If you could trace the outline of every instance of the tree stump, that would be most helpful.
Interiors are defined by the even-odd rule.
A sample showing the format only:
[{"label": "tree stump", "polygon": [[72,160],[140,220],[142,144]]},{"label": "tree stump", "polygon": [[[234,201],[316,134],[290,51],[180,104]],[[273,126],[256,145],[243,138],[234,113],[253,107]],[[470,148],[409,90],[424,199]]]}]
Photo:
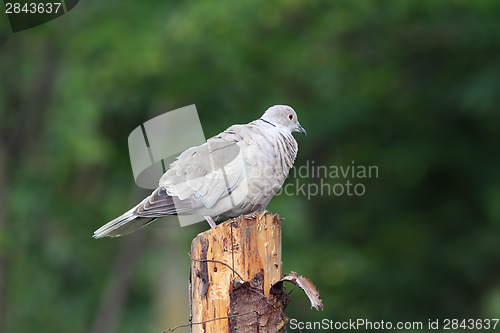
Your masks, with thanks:
[{"label": "tree stump", "polygon": [[280,280],[282,267],[281,238],[281,222],[279,216],[265,211],[239,217],[220,224],[216,227],[198,235],[192,242],[191,249],[190,296],[191,332],[217,333],[224,332],[286,332],[285,325],[287,319],[283,312],[286,303],[281,292],[277,295],[271,294],[270,289],[272,285]]}]

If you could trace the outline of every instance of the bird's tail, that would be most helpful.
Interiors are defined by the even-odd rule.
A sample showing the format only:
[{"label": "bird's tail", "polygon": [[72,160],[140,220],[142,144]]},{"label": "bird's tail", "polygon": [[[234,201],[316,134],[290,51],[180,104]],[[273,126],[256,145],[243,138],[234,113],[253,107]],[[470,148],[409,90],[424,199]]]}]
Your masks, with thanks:
[{"label": "bird's tail", "polygon": [[[154,217],[140,217],[133,213],[139,205],[143,204],[143,201],[125,213],[104,225],[95,231],[93,237],[97,239],[97,238],[110,237],[116,237],[128,234],[152,222],[157,219]],[[146,201],[149,197],[145,199]]]}]

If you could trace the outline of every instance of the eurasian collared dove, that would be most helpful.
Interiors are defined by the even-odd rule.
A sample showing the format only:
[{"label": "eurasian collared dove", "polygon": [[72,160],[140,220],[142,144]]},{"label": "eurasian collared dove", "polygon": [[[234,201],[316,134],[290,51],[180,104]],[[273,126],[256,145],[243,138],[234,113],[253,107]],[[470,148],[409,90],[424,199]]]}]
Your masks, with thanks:
[{"label": "eurasian collared dove", "polygon": [[221,220],[265,209],[272,198],[283,184],[296,157],[298,145],[291,133],[296,131],[306,135],[305,129],[299,124],[296,113],[290,106],[276,105],[268,109],[261,118],[244,125],[233,125],[223,132],[209,139],[202,145],[190,148],[180,154],[160,180],[158,188],[148,197],[127,212],[106,224],[94,232],[94,237],[99,238],[107,236],[114,237],[127,234],[140,228],[163,216],[175,214],[194,214],[204,216],[211,226],[215,227],[215,220]]}]

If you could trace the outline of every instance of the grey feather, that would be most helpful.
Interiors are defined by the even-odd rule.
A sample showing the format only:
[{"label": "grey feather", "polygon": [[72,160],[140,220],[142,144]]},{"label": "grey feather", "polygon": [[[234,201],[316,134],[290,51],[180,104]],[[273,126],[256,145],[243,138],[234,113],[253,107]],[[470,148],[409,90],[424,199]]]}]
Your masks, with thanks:
[{"label": "grey feather", "polygon": [[295,131],[307,134],[298,121],[295,111],[289,106],[277,105],[268,109],[261,118],[245,125],[234,125],[218,135],[211,138],[205,143],[199,146],[190,148],[180,154],[160,180],[158,188],[148,197],[132,209],[95,231],[94,238],[109,236],[114,237],[129,233],[150,223],[159,217],[175,214],[198,214],[218,220],[234,217],[264,209],[271,199],[282,186],[295,159],[299,147],[291,133]]}]

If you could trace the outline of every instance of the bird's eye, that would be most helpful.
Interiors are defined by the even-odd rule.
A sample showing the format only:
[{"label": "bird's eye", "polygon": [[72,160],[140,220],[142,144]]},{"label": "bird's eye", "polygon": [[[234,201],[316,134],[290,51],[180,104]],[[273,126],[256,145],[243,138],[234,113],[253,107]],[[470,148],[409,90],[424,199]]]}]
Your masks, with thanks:
[{"label": "bird's eye", "polygon": [[289,114],[288,117],[291,121],[293,119],[293,115],[291,114]]}]

